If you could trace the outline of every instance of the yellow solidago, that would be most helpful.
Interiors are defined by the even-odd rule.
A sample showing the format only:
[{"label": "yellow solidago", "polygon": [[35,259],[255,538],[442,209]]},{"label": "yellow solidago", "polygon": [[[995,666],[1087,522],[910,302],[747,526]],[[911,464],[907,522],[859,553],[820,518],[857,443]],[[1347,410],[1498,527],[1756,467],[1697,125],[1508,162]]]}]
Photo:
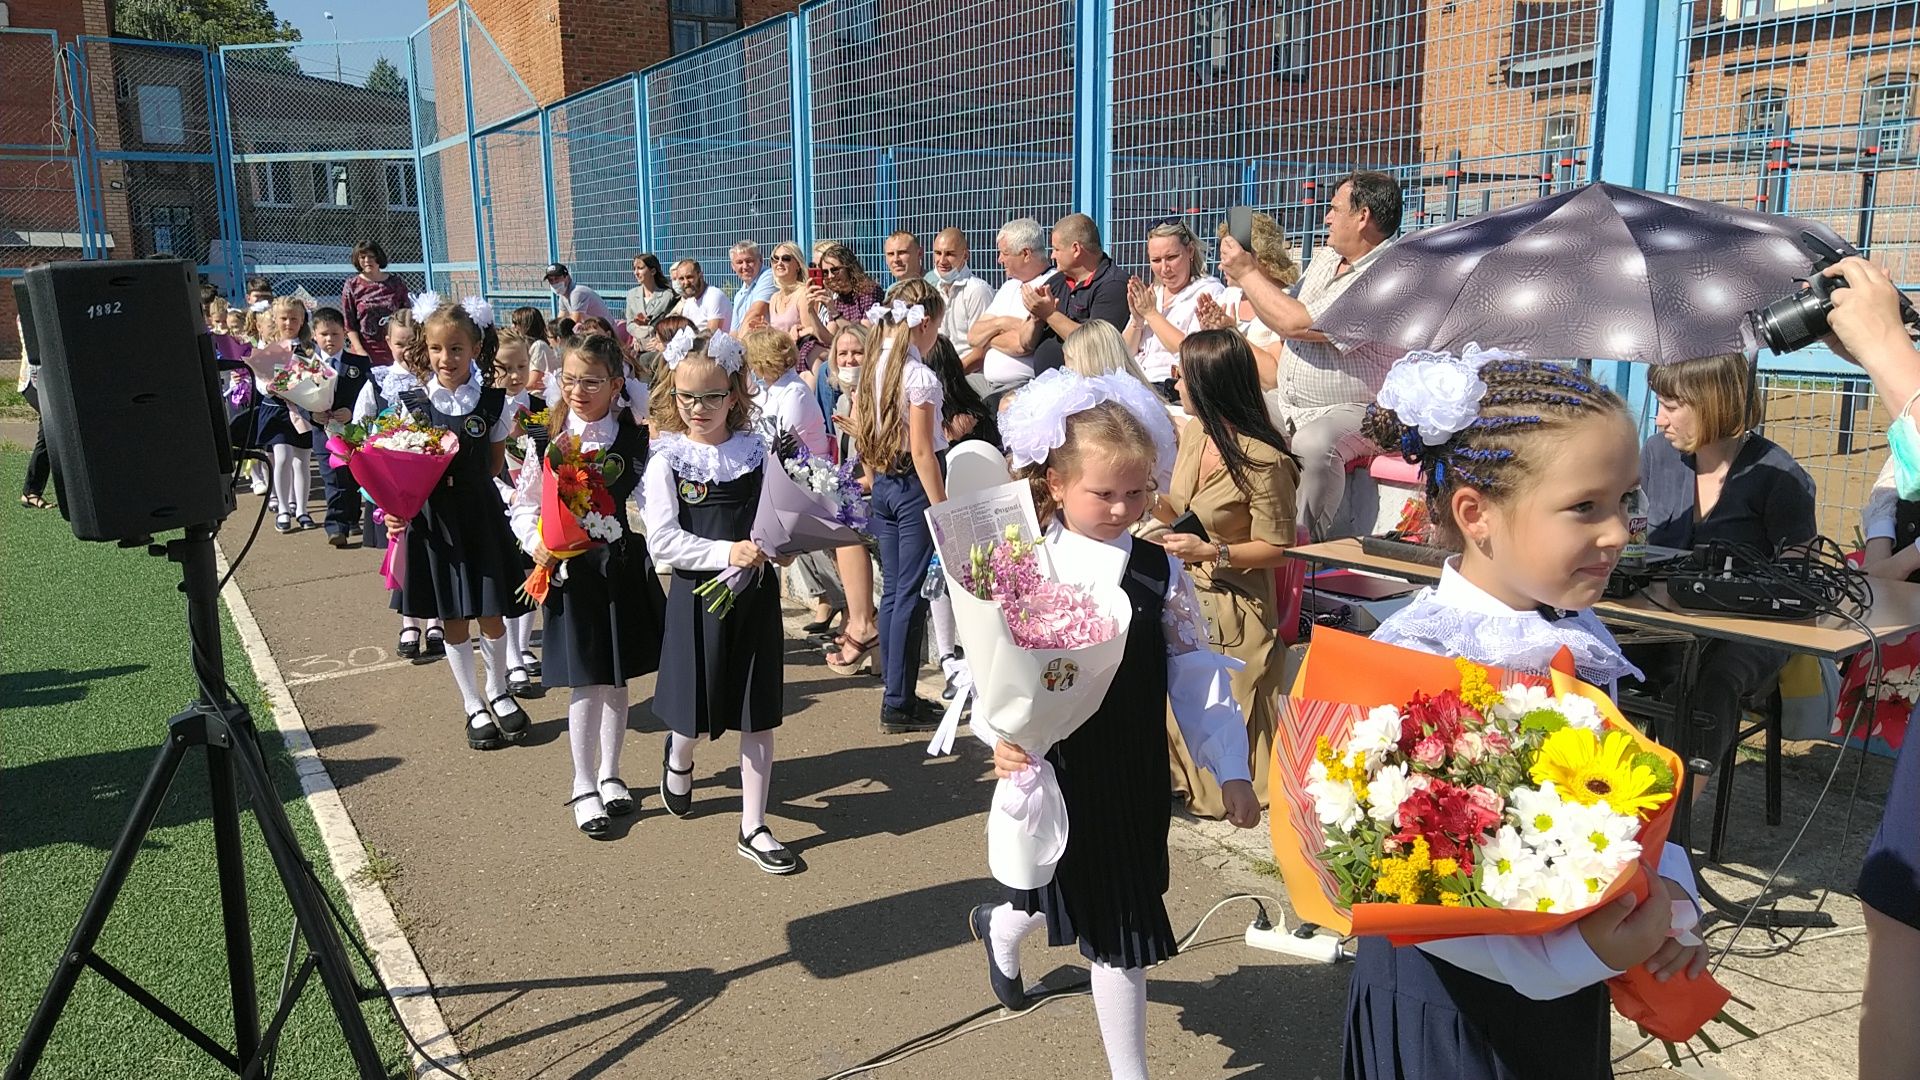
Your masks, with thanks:
[{"label": "yellow solidago", "polygon": [[1485,715],[1503,700],[1503,695],[1491,685],[1486,668],[1464,658],[1457,658],[1453,661],[1461,676],[1460,696],[1463,702]]}]

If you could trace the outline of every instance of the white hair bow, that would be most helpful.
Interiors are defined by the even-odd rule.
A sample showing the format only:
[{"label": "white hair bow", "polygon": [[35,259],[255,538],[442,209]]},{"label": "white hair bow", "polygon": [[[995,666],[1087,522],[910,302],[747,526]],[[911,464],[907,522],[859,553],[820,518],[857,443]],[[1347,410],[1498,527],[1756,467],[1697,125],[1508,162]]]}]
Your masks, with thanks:
[{"label": "white hair bow", "polygon": [[476,325],[483,329],[492,328],[495,324],[495,318],[491,304],[481,296],[466,296],[461,301],[460,306],[465,309]]},{"label": "white hair bow", "polygon": [[441,304],[441,299],[438,293],[428,289],[416,296],[411,304],[411,312],[416,323],[423,323],[437,311]]},{"label": "white hair bow", "polygon": [[896,323],[903,323],[910,328],[917,328],[925,321],[926,315],[924,307],[918,304],[908,305],[904,300],[893,300],[890,305],[876,304],[868,309],[865,317],[867,322],[877,325],[889,317]]},{"label": "white hair bow", "polygon": [[266,300],[257,300],[249,305],[248,311],[257,314],[269,311],[271,307],[271,302]]},{"label": "white hair bow", "polygon": [[670,371],[676,368],[681,361],[689,354],[696,340],[696,336],[691,327],[683,327],[676,333],[663,350],[663,361]]},{"label": "white hair bow", "polygon": [[730,376],[741,371],[744,364],[744,348],[736,338],[724,331],[716,331],[709,339],[706,352],[709,357]]},{"label": "white hair bow", "polygon": [[1473,423],[1488,387],[1478,372],[1486,363],[1523,358],[1523,354],[1496,349],[1481,349],[1477,343],[1468,343],[1458,357],[1447,351],[1417,350],[1402,356],[1388,372],[1376,400],[1379,406],[1392,412],[1409,428],[1417,431],[1423,445],[1438,446]]},{"label": "white hair bow", "polygon": [[1016,467],[1044,464],[1065,440],[1066,418],[1105,402],[1115,402],[1137,418],[1150,434],[1155,447],[1155,479],[1163,490],[1170,486],[1178,440],[1165,405],[1151,389],[1131,375],[1121,372],[1087,378],[1067,368],[1048,370],[1019,390],[999,424],[1003,443]]}]

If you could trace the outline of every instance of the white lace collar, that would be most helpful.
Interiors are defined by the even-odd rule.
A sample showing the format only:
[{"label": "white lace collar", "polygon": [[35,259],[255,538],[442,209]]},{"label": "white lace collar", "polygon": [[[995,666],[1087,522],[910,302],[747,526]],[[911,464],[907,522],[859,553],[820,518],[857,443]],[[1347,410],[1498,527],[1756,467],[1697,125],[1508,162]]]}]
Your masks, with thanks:
[{"label": "white lace collar", "polygon": [[448,391],[436,377],[427,384],[428,398],[434,408],[445,415],[458,416],[470,413],[477,405],[483,389],[480,383],[479,370],[476,364],[470,368],[467,380],[458,387]]},{"label": "white lace collar", "polygon": [[375,378],[379,382],[382,395],[390,401],[401,392],[422,386],[419,379],[402,364],[396,362],[384,368],[378,369]]},{"label": "white lace collar", "polygon": [[683,479],[706,483],[732,481],[760,467],[765,458],[766,442],[762,436],[752,431],[738,431],[725,443],[716,446],[696,442],[678,433],[663,434],[653,445],[652,453],[666,457],[674,474]]},{"label": "white lace collar", "polygon": [[1644,681],[1644,674],[1624,657],[1610,631],[1590,609],[1550,619],[1539,610],[1515,610],[1459,574],[1456,557],[1445,564],[1439,584],[1422,590],[1403,608],[1391,615],[1372,635],[1375,639],[1437,654],[1463,656],[1482,664],[1530,672],[1546,671],[1561,646],[1571,651],[1581,679],[1606,687],[1627,674]]}]

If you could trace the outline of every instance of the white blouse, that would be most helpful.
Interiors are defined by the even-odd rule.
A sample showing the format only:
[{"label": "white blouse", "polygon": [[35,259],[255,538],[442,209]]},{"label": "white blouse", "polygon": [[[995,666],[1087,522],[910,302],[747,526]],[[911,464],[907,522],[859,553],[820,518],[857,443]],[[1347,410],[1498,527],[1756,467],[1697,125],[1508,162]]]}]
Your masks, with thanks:
[{"label": "white blouse", "polygon": [[382,368],[376,368],[356,399],[353,409],[353,422],[364,423],[377,415],[381,410],[380,402],[383,397],[387,407],[394,405],[401,392],[422,386],[420,381],[401,364],[395,363]]},{"label": "white blouse", "polygon": [[763,465],[766,458],[766,442],[757,432],[740,431],[718,446],[695,442],[681,434],[665,434],[653,442],[641,487],[641,508],[650,553],[656,565],[693,572],[725,570],[734,541],[712,539],[688,532],[679,525],[677,481],[720,482],[732,481]]},{"label": "white blouse", "polygon": [[818,400],[797,373],[790,370],[772,384],[764,387],[753,395],[753,403],[760,413],[759,431],[771,441],[786,431],[792,431],[810,454],[821,457],[830,456],[831,448]]},{"label": "white blouse", "polygon": [[[1174,327],[1189,335],[1200,328],[1197,307],[1201,295],[1218,298],[1223,292],[1222,282],[1211,276],[1201,276],[1170,297],[1162,285],[1153,286],[1154,303]],[[1141,342],[1136,359],[1150,382],[1162,382],[1170,378],[1172,369],[1178,359],[1177,351],[1168,349],[1151,327],[1143,324],[1141,328]]]},{"label": "white blouse", "polygon": [[[1180,561],[1168,555],[1169,579],[1162,612],[1162,627],[1166,644],[1169,700],[1177,723],[1194,759],[1213,773],[1218,781],[1250,780],[1249,750],[1244,713],[1233,695],[1231,678],[1244,664],[1213,649],[1205,616],[1189,573]],[[1131,556],[1136,539],[1125,533],[1106,544]],[[1061,543],[1064,528],[1057,519],[1046,531],[1049,545]]]},{"label": "white blouse", "polygon": [[[530,552],[537,537],[544,470],[530,460],[522,470],[507,505],[510,526],[522,549]],[[596,421],[585,421],[580,414],[569,412],[566,418],[566,432],[578,439],[583,453],[611,446],[619,434],[619,412],[610,410],[607,415]],[[521,407],[526,405],[522,394]]]},{"label": "white blouse", "polygon": [[[1597,684],[1611,684],[1622,673],[1641,674],[1621,656],[1612,635],[1590,610],[1552,621],[1536,610],[1515,610],[1460,575],[1455,558],[1443,568],[1441,582],[1417,595],[1412,603],[1391,615],[1372,635],[1373,639],[1437,655],[1463,656],[1479,663],[1519,670],[1544,671],[1562,644],[1574,653],[1581,677]],[[1510,986],[1535,1001],[1557,999],[1620,974],[1598,959],[1574,925],[1538,936],[1473,936],[1421,943],[1417,947],[1442,960]],[[1659,874],[1681,885],[1697,902],[1698,892],[1688,855],[1680,846],[1668,842],[1662,852]],[[1676,909],[1674,927],[1683,927]]]},{"label": "white blouse", "polygon": [[[933,445],[936,452],[946,450],[949,445],[944,426],[944,387],[939,378],[922,360],[918,349],[909,346],[901,383],[901,423],[911,425],[911,409],[916,406],[931,406],[933,410]],[[873,394],[878,395],[884,385],[887,360],[876,364],[870,383]],[[902,440],[902,452],[910,452],[910,429],[907,438]]]}]

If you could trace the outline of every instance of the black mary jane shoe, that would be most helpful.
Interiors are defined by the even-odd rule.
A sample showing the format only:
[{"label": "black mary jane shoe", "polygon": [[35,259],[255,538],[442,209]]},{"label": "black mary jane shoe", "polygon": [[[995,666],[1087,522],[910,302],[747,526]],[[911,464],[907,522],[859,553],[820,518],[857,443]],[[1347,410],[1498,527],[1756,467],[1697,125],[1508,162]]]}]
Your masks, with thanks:
[{"label": "black mary jane shoe", "polygon": [[[601,795],[607,813],[614,816],[622,816],[632,813],[634,809],[634,800],[628,787],[620,777],[609,777],[598,782],[597,789]],[[617,786],[619,794],[608,797],[605,789],[609,784]]]},{"label": "black mary jane shoe", "polygon": [[751,833],[742,835],[738,840],[737,849],[741,855],[756,863],[760,869],[769,874],[782,875],[793,873],[799,866],[798,859],[789,849],[775,841],[776,846],[770,851],[763,851],[753,847],[752,840],[763,832],[771,838],[772,834],[768,826],[762,825]]},{"label": "black mary jane shoe", "polygon": [[428,627],[425,633],[421,649],[414,663],[429,663],[445,656],[446,650],[444,639],[444,631],[437,627]]},{"label": "black mary jane shoe", "polygon": [[531,681],[530,674],[525,667],[517,665],[508,669],[506,676],[507,685],[510,694],[517,696],[527,693],[531,688]]},{"label": "black mary jane shoe", "polygon": [[532,652],[523,650],[521,654],[521,665],[526,671],[530,678],[539,678],[542,674],[542,665],[538,657]]},{"label": "black mary jane shoe", "polygon": [[301,531],[305,531],[314,529],[318,527],[314,519],[310,515],[302,514],[297,517],[296,522]]},{"label": "black mary jane shoe", "polygon": [[[509,692],[494,698],[488,702],[489,712],[494,722],[505,741],[512,743],[519,743],[525,738],[531,723],[530,717]],[[506,702],[512,706],[512,710],[503,716],[495,707],[502,702]]]},{"label": "black mary jane shoe", "polygon": [[660,793],[666,809],[678,818],[690,817],[693,802],[691,786],[686,794],[676,794],[670,791],[668,782],[669,774],[690,777],[693,769],[679,770],[673,769],[670,763],[671,757],[672,736],[668,735],[663,754],[663,769],[660,785]]},{"label": "black mary jane shoe", "polygon": [[[577,827],[589,837],[598,840],[609,839],[611,823],[608,817],[604,814],[588,818],[585,822],[576,821]],[[598,789],[576,796],[566,801],[562,806],[571,807],[585,800],[598,797]]]},{"label": "black mary jane shoe", "polygon": [[396,648],[396,654],[399,658],[411,661],[418,659],[421,653],[421,631],[410,627],[401,632]]},{"label": "black mary jane shoe", "polygon": [[990,904],[975,905],[969,915],[969,925],[974,938],[982,942],[986,952],[989,981],[993,994],[1003,1007],[1012,1012],[1019,1012],[1028,1007],[1029,1002],[1020,978],[1007,976],[1001,972],[994,956],[990,933],[990,923],[991,913],[996,905]]},{"label": "black mary jane shoe", "polygon": [[[467,741],[471,750],[489,751],[504,747],[506,742],[488,710],[478,710],[468,715],[466,726]],[[476,727],[472,720],[485,716],[486,722]]]}]

